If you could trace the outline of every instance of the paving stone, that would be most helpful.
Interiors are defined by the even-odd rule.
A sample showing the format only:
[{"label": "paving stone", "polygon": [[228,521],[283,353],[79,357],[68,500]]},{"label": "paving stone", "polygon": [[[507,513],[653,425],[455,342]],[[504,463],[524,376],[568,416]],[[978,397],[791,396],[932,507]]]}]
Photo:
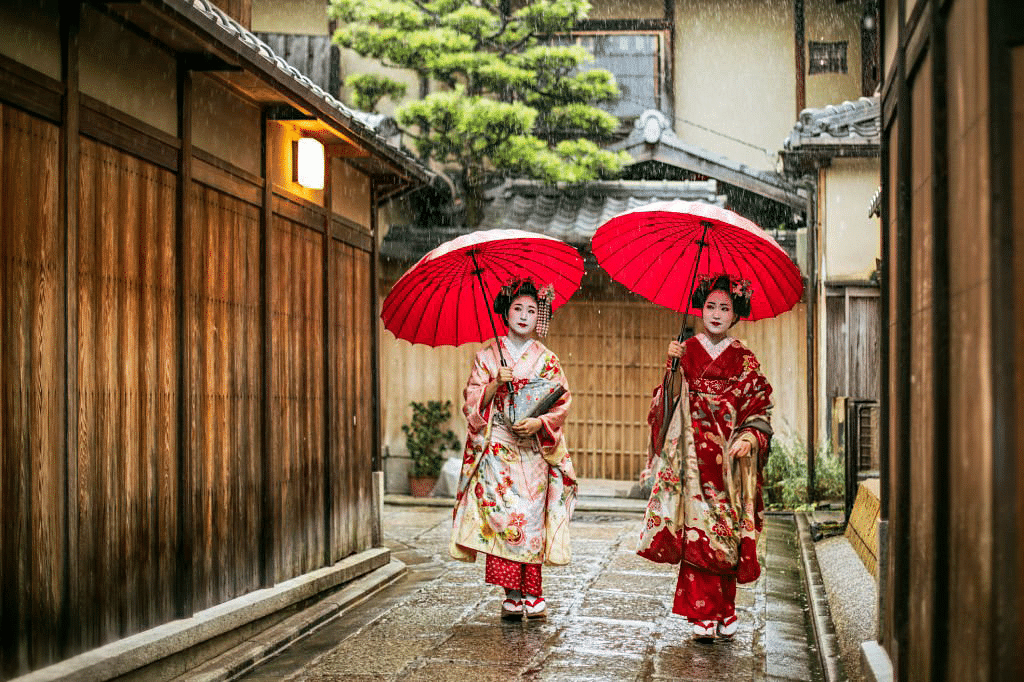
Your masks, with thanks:
[{"label": "paving stone", "polygon": [[502,682],[519,677],[522,667],[497,666],[490,664],[476,664],[441,661],[427,661],[420,666],[403,674],[397,678],[398,682]]},{"label": "paving stone", "polygon": [[667,597],[656,597],[640,596],[609,591],[591,590],[585,598],[578,612],[581,616],[633,621],[652,621],[664,616],[671,610],[671,599]]},{"label": "paving stone", "polygon": [[528,670],[524,677],[532,681],[543,682],[606,682],[610,680],[636,680],[648,666],[647,660],[642,656],[602,655],[590,655],[583,657],[557,651],[547,658],[537,670]]}]

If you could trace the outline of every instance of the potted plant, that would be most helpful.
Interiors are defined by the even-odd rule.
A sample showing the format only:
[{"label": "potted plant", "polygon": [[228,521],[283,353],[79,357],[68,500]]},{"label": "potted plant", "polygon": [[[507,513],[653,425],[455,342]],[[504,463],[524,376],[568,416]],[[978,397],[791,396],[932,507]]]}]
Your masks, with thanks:
[{"label": "potted plant", "polygon": [[409,475],[410,488],[413,496],[424,497],[429,496],[439,475],[445,458],[443,452],[448,449],[455,450],[459,444],[454,432],[449,429],[443,429],[451,417],[451,401],[430,400],[424,403],[413,401],[411,405],[413,412],[411,423],[401,426],[406,436],[406,446],[413,465]]}]

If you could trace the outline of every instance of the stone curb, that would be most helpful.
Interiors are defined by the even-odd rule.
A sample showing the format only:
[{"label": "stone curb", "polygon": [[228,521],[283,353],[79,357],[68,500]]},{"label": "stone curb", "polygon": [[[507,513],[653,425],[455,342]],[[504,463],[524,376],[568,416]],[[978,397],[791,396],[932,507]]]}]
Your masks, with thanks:
[{"label": "stone curb", "polygon": [[[113,642],[17,678],[10,682],[99,682],[135,673],[149,665],[158,665],[174,656],[186,655],[189,650],[306,601],[349,581],[354,585],[363,581],[372,581],[374,575],[396,577],[389,549],[373,548],[346,558],[334,565],[311,572],[268,588],[260,589],[197,613],[190,617],[173,621]],[[326,599],[343,603],[348,586]],[[166,672],[157,676],[164,679],[170,676]],[[404,572],[405,565],[399,562],[399,571]],[[256,634],[250,641],[261,639]],[[278,622],[271,630],[283,624]]]},{"label": "stone curb", "polygon": [[407,572],[405,563],[393,558],[390,563],[354,581],[338,592],[286,619],[249,640],[200,666],[187,672],[183,677],[191,682],[220,682],[233,679],[264,661],[288,646],[296,642],[393,583]]},{"label": "stone curb", "polygon": [[799,546],[812,624],[817,647],[826,682],[846,682],[847,678],[842,666],[839,652],[838,641],[813,541],[810,531],[810,525],[805,512],[796,512],[794,516],[796,521]]}]

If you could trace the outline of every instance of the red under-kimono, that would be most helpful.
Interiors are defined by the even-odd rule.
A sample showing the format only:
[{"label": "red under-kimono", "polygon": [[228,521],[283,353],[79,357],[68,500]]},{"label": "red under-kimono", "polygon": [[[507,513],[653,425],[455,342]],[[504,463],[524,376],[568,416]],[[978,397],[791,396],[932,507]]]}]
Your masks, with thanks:
[{"label": "red under-kimono", "polygon": [[[680,364],[682,380],[667,371],[664,382],[655,389],[649,419],[652,435],[646,474],[654,478],[637,553],[653,561],[681,565],[672,611],[693,620],[723,620],[735,613],[736,584],[755,581],[760,574],[755,545],[763,524],[762,471],[768,456],[771,436],[769,415],[772,391],[753,353],[737,340],[728,337],[716,345],[702,334],[687,340]],[[740,438],[751,445],[751,456],[732,459],[725,454]]]}]

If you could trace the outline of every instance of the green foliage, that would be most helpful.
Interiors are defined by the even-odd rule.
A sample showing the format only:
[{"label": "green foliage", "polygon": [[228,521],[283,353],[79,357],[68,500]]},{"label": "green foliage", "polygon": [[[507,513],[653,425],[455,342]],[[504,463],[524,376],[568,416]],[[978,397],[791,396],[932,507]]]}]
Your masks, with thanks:
[{"label": "green foliage", "polygon": [[766,507],[773,509],[790,509],[799,510],[811,508],[813,502],[828,500],[842,499],[844,494],[844,471],[842,459],[834,454],[829,446],[820,449],[815,461],[815,480],[814,501],[808,502],[807,497],[807,449],[801,444],[787,444],[773,438],[770,456],[764,470],[764,481],[763,490]]},{"label": "green foliage", "polygon": [[[475,224],[484,186],[499,177],[511,175],[555,183],[576,183],[616,176],[631,159],[626,152],[610,153],[593,143],[610,137],[619,121],[596,106],[616,100],[620,93],[610,72],[603,70],[579,71],[580,66],[593,58],[583,47],[545,45],[548,36],[568,32],[591,11],[588,0],[536,0],[506,15],[502,4],[464,0],[331,0],[330,15],[340,22],[334,42],[390,67],[413,70],[423,86],[439,83],[441,90],[398,107],[396,119],[423,159],[451,171],[467,205],[469,224]],[[382,97],[401,98],[401,92],[384,87],[385,76],[348,80],[357,107],[376,106]]]},{"label": "green foliage", "polygon": [[376,74],[358,74],[346,78],[346,85],[354,90],[355,96],[355,107],[364,110],[373,110],[381,98],[386,96],[392,98],[399,98],[405,95],[406,89],[405,84],[398,83]]},{"label": "green foliage", "polygon": [[406,444],[410,457],[413,461],[412,475],[416,477],[435,477],[439,475],[445,458],[444,451],[458,449],[459,443],[454,432],[449,429],[442,429],[452,416],[451,401],[430,400],[424,403],[414,401],[410,403],[413,411],[412,422],[401,427],[406,436]]}]

